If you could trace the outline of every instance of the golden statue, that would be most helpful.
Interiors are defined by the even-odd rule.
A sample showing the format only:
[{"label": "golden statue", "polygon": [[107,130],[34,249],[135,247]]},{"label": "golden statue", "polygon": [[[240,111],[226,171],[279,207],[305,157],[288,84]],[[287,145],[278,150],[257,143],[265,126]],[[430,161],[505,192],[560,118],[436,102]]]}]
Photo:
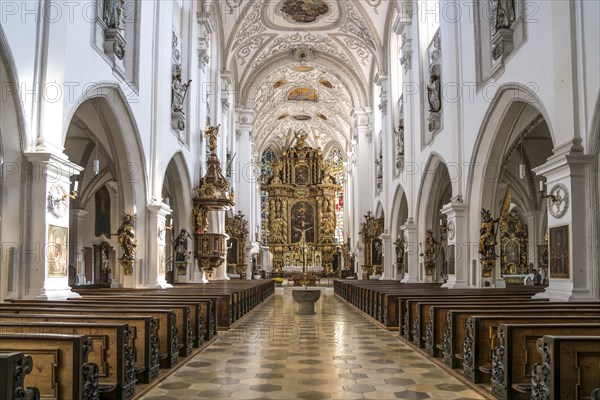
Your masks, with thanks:
[{"label": "golden statue", "polygon": [[495,226],[499,219],[492,219],[491,215],[489,210],[481,209],[482,221],[480,231],[479,251],[482,260],[494,260],[497,258],[495,246],[497,242],[496,237],[496,230]]},{"label": "golden statue", "polygon": [[199,207],[193,207],[193,225],[195,233],[199,234],[206,233],[209,225],[206,209]]},{"label": "golden statue", "polygon": [[212,153],[216,153],[217,145],[217,139],[220,127],[220,124],[216,126],[212,126],[208,124],[207,125],[204,134],[208,139],[208,143],[209,151]]},{"label": "golden statue", "polygon": [[305,147],[305,142],[307,138],[308,134],[304,131],[300,130],[295,132],[296,142],[296,146],[300,148]]},{"label": "golden statue", "polygon": [[137,240],[135,238],[135,232],[133,224],[134,215],[130,212],[123,212],[122,223],[117,231],[117,237],[118,243],[121,248],[123,252],[122,260],[135,260],[135,256],[137,244]]}]

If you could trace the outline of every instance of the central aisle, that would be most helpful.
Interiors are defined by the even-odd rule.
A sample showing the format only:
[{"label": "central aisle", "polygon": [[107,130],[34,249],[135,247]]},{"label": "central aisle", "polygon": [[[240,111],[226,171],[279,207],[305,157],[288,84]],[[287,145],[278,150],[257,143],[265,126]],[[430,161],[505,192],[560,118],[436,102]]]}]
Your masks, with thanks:
[{"label": "central aisle", "polygon": [[220,333],[221,337],[142,398],[147,400],[218,399],[426,399],[482,399],[479,395],[432,363],[403,344],[397,337],[398,332],[389,332],[376,326],[357,311],[335,296],[331,288],[322,288],[321,298],[315,306],[316,316],[299,316],[295,313],[297,306],[291,296],[291,288],[278,288],[273,296],[230,331]]}]

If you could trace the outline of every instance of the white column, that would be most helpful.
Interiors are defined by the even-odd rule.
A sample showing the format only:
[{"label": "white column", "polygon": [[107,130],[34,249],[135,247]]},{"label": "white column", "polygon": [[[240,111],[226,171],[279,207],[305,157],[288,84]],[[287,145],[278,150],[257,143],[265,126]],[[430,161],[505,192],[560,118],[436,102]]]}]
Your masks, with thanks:
[{"label": "white column", "polygon": [[68,284],[68,273],[69,257],[68,250],[69,232],[69,213],[70,195],[75,188],[70,185],[71,176],[79,174],[82,168],[68,161],[67,156],[38,152],[25,154],[28,162],[26,173],[30,190],[31,207],[29,209],[31,225],[29,229],[29,234],[25,243],[23,266],[29,271],[28,281],[29,285],[25,298],[36,299],[64,299],[68,297],[77,297]]},{"label": "white column", "polygon": [[407,223],[400,228],[404,235],[405,247],[405,251],[407,255],[407,266],[405,266],[405,275],[401,282],[406,283],[415,283],[419,282],[419,272],[420,266],[417,227],[412,217],[407,220]]},{"label": "white column", "polygon": [[77,272],[77,276],[75,281],[78,285],[86,282],[80,282],[80,276],[85,275],[84,256],[84,249],[85,243],[81,240],[79,233],[79,227],[85,218],[90,213],[86,210],[82,209],[70,209],[73,216],[72,220],[74,223],[70,226],[71,230],[70,234],[71,240],[71,244],[76,248],[69,251],[69,255],[73,258],[70,263],[76,266]]},{"label": "white column", "polygon": [[[593,157],[583,154],[579,149],[580,140],[575,139],[569,153],[556,155],[552,157],[544,164],[533,170],[539,175],[544,176],[547,180],[546,190],[548,194],[556,195],[558,199],[548,199],[549,255],[549,287],[542,293],[538,293],[534,298],[547,298],[559,300],[593,299],[593,293],[591,264],[588,258],[587,242],[581,239],[586,233],[587,215],[586,211],[588,195],[587,188],[588,183],[587,174],[588,167]],[[558,233],[566,227],[566,239],[561,237],[561,244],[558,243]],[[561,261],[566,256],[566,265]]]},{"label": "white column", "polygon": [[149,212],[148,228],[150,233],[148,237],[148,245],[147,276],[146,287],[152,287],[169,288],[173,286],[166,282],[166,231],[165,227],[166,220],[166,216],[173,213],[169,206],[161,202],[157,202],[146,205]]},{"label": "white column", "polygon": [[388,280],[393,279],[393,271],[395,267],[395,260],[392,240],[389,234],[383,234],[381,235],[383,250],[383,257],[382,261],[383,263],[382,268],[383,268],[381,280]]},{"label": "white column", "polygon": [[[454,256],[454,269],[449,262],[448,269],[448,281],[441,287],[454,288],[464,288],[468,287],[468,276],[470,269],[469,258],[471,247],[468,241],[467,223],[468,209],[459,198],[453,198],[451,203],[447,204],[442,208],[441,212],[447,216],[447,226],[448,248],[447,259],[450,260]],[[451,254],[451,248],[454,248],[454,255]]]}]

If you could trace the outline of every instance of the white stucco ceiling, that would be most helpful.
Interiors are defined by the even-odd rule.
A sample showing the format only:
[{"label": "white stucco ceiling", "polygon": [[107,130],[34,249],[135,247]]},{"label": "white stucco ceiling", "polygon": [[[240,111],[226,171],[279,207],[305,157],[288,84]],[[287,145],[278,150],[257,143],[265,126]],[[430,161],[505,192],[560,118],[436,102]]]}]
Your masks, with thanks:
[{"label": "white stucco ceiling", "polygon": [[[228,0],[220,5],[226,46],[225,67],[233,74],[238,94],[238,107],[255,112],[253,130],[256,149],[263,150],[271,142],[287,145],[293,142],[293,132],[300,129],[309,133],[309,145],[325,147],[330,141],[345,149],[354,132],[353,110],[370,106],[370,87],[373,71],[377,71],[386,63],[382,37],[394,5],[389,0],[258,0],[248,1]],[[308,101],[290,100],[288,96],[292,90],[299,88],[305,92],[315,91]]]}]

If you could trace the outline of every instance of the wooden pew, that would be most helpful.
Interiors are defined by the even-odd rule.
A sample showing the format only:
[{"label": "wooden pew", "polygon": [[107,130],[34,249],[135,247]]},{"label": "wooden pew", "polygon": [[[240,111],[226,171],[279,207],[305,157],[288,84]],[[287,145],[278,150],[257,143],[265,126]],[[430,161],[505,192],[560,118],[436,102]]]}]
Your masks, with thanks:
[{"label": "wooden pew", "polygon": [[136,379],[133,349],[129,346],[131,333],[127,324],[72,323],[56,322],[10,322],[0,321],[0,333],[27,334],[60,334],[83,335],[87,336],[91,343],[91,349],[88,354],[88,362],[98,365],[99,385],[99,391],[102,398],[121,400],[128,400],[133,398],[135,391]]},{"label": "wooden pew", "polygon": [[464,307],[469,308],[475,307],[484,309],[489,308],[493,309],[511,306],[515,306],[524,308],[529,307],[535,307],[541,304],[548,304],[548,300],[533,300],[529,297],[517,296],[507,296],[493,297],[485,296],[483,297],[474,297],[466,299],[457,299],[453,297],[436,298],[435,300],[406,300],[406,306],[409,319],[413,321],[412,332],[412,341],[414,345],[420,348],[427,347],[428,353],[432,355],[433,351],[432,345],[433,341],[433,324],[430,311],[432,306],[446,306],[454,308]]},{"label": "wooden pew", "polygon": [[482,299],[502,299],[510,297],[519,297],[523,296],[529,299],[533,292],[523,291],[516,289],[509,288],[505,289],[474,289],[456,290],[448,291],[445,289],[436,293],[429,291],[425,294],[396,295],[398,299],[399,318],[401,322],[401,334],[407,341],[413,341],[412,333],[414,322],[408,306],[408,301],[413,300],[422,302],[431,301],[447,301],[462,300],[466,302]]},{"label": "wooden pew", "polygon": [[39,390],[35,387],[26,387],[24,381],[26,377],[32,370],[33,363],[31,356],[16,352],[11,352],[7,353],[0,353],[0,399],[12,399],[35,400],[40,400],[40,395]]},{"label": "wooden pew", "polygon": [[[158,377],[159,369],[159,343],[156,335],[157,325],[156,320],[150,316],[140,316],[132,315],[122,316],[94,315],[93,318],[95,322],[107,324],[116,323],[128,323],[131,332],[130,345],[134,351],[134,358],[136,374],[136,379],[142,383],[149,383]],[[53,322],[80,323],[90,322],[90,318],[82,315],[46,314],[9,314],[5,313],[0,315],[0,322]]]},{"label": "wooden pew", "polygon": [[517,400],[531,398],[531,392],[524,393],[516,390],[512,387],[526,387],[531,385],[531,372],[534,364],[542,362],[541,355],[537,352],[536,341],[545,335],[591,336],[600,336],[600,319],[589,320],[585,317],[580,321],[589,321],[584,323],[576,323],[572,321],[568,324],[542,324],[543,320],[535,320],[534,323],[502,324],[497,329],[498,345],[492,351],[492,362],[491,387],[492,393],[496,398],[504,400],[512,399]]},{"label": "wooden pew", "polygon": [[[580,316],[578,317],[571,315],[570,311],[562,312],[557,311],[552,315],[538,316],[535,312],[529,315],[516,316],[509,313],[505,315],[478,315],[467,318],[466,329],[467,333],[463,340],[463,351],[464,355],[463,372],[466,378],[475,383],[489,382],[492,371],[492,350],[499,344],[497,331],[499,326],[503,324],[534,323],[545,324],[577,323],[582,322],[595,323],[600,322],[600,314],[597,316]],[[565,319],[568,315],[569,319]]]},{"label": "wooden pew", "polygon": [[103,302],[129,302],[129,304],[158,304],[162,306],[168,306],[169,304],[182,305],[188,305],[190,308],[190,315],[193,332],[193,341],[192,345],[197,348],[201,346],[205,340],[209,341],[217,334],[215,320],[217,298],[213,297],[190,296],[158,295],[151,294],[145,295],[138,295],[134,293],[128,294],[106,295],[86,295],[82,298],[69,299],[69,301],[81,302],[91,300]]},{"label": "wooden pew", "polygon": [[[175,314],[172,310],[164,309],[143,308],[129,309],[123,308],[118,310],[118,314],[128,316],[132,315],[153,317],[156,322],[156,333],[159,345],[159,351],[158,355],[160,368],[171,368],[176,365],[179,359],[179,353],[177,328],[175,324]],[[54,305],[50,304],[43,306],[39,304],[29,304],[24,303],[12,304],[0,303],[0,313],[10,312],[14,313],[31,314],[44,314],[81,315],[89,316],[102,315],[114,316],[116,313],[112,307],[99,306],[95,307],[85,305],[75,304]]]},{"label": "wooden pew", "polygon": [[534,365],[531,379],[532,399],[542,399],[555,400],[585,398],[598,387],[600,372],[600,336],[557,336],[549,335],[537,340],[538,351],[541,355],[543,362]]},{"label": "wooden pew", "polygon": [[442,305],[431,303],[425,305],[428,310],[430,327],[427,327],[426,342],[426,346],[427,352],[435,357],[443,357],[443,353],[445,346],[445,341],[450,339],[448,327],[448,313],[453,310],[472,310],[482,315],[482,310],[513,309],[518,311],[523,308],[528,309],[533,305],[538,308],[545,308],[549,307],[553,308],[564,305],[581,305],[581,309],[595,309],[599,306],[595,303],[555,303],[541,301],[536,303],[531,299],[529,302],[521,306],[517,305],[496,306],[490,305],[474,305],[467,303],[462,304],[456,303],[444,304]]},{"label": "wooden pew", "polygon": [[87,359],[91,346],[91,342],[86,336],[76,335],[36,334],[0,334],[0,351],[16,351],[30,354],[33,360],[33,368],[28,377],[28,381],[39,389],[41,397],[45,399],[66,400],[94,400],[99,399],[98,383],[99,384],[98,368],[96,364],[88,363]]},{"label": "wooden pew", "polygon": [[175,329],[174,333],[177,338],[177,346],[180,356],[184,357],[191,354],[193,345],[193,326],[190,314],[190,308],[184,304],[178,304],[151,302],[141,302],[131,301],[127,298],[112,300],[114,299],[94,299],[78,298],[69,300],[49,300],[45,301],[35,300],[11,300],[11,303],[17,305],[31,305],[47,307],[66,307],[77,306],[108,309],[112,309],[114,313],[118,313],[122,310],[138,310],[142,311],[148,308],[169,310],[173,312],[174,316],[173,320]]},{"label": "wooden pew", "polygon": [[444,334],[444,363],[452,368],[462,367],[457,360],[465,358],[466,362],[471,365],[469,358],[471,354],[465,354],[464,346],[467,335],[467,319],[471,317],[480,315],[512,317],[527,316],[531,318],[556,316],[559,318],[569,318],[566,316],[600,316],[600,311],[597,307],[593,308],[577,308],[583,306],[576,304],[566,303],[563,305],[555,304],[555,308],[541,308],[533,310],[516,310],[506,309],[481,311],[476,309],[466,310],[450,310],[447,314],[446,328]]}]

